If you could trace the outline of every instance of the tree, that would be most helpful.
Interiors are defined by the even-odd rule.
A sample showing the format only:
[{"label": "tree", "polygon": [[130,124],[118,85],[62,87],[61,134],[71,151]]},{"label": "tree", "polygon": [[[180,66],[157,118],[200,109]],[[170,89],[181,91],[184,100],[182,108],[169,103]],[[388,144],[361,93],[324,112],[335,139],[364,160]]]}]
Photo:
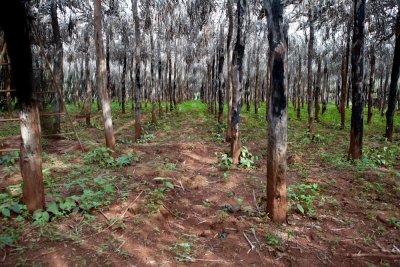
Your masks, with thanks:
[{"label": "tree", "polygon": [[351,64],[352,68],[351,70],[352,76],[352,103],[351,128],[350,137],[349,158],[356,160],[361,158],[362,154],[364,119],[364,107],[365,103],[363,90],[364,86],[364,40],[365,4],[366,0],[354,0],[354,22],[353,31]]},{"label": "tree", "polygon": [[[386,114],[386,136],[390,142],[393,140],[393,125],[395,109],[398,92],[398,83],[400,67],[400,10],[398,10],[396,21],[395,38],[395,46],[391,77],[390,87],[389,91],[388,106]],[[398,9],[400,9],[400,5],[399,3]]]},{"label": "tree", "polygon": [[233,21],[232,0],[227,0],[227,11],[228,23],[227,46],[227,70],[226,95],[228,108],[227,117],[227,124],[226,139],[225,137],[226,142],[231,142],[232,136],[232,78],[231,57],[230,52],[231,54],[231,46],[233,31]]},{"label": "tree", "polygon": [[317,68],[317,79],[315,89],[315,121],[319,122],[320,103],[321,85],[321,58],[319,55],[318,59]]},{"label": "tree", "polygon": [[102,21],[101,0],[94,0],[94,29],[95,35],[96,57],[96,72],[97,84],[99,95],[101,100],[101,104],[103,117],[106,145],[110,149],[114,150],[115,146],[115,139],[113,129],[110,100],[108,96],[106,85],[107,82],[106,77],[106,64],[105,60],[103,39],[102,26]]},{"label": "tree", "polygon": [[372,111],[373,107],[373,103],[372,96],[374,90],[375,74],[375,56],[374,48],[372,45],[370,53],[370,76],[368,94],[368,105],[367,122],[368,126],[371,122],[373,113]]},{"label": "tree", "polygon": [[247,6],[246,0],[237,0],[237,16],[238,20],[237,29],[237,34],[235,47],[233,51],[232,68],[232,89],[233,94],[232,101],[233,104],[232,109],[232,128],[231,151],[232,158],[234,164],[238,164],[239,160],[241,147],[240,140],[240,123],[241,101],[241,96],[243,89],[243,62],[246,38],[245,37],[244,19],[246,12]]},{"label": "tree", "polygon": [[42,160],[41,156],[42,150],[40,139],[41,139],[40,116],[37,102],[32,93],[33,89],[32,82],[32,56],[30,44],[29,25],[28,18],[23,4],[19,1],[4,1],[2,4],[2,9],[4,13],[0,18],[0,25],[3,29],[8,46],[8,51],[11,61],[11,71],[13,83],[16,89],[20,107],[20,122],[21,136],[20,159],[21,174],[23,179],[23,200],[27,207],[28,211],[32,212],[38,209],[44,209],[45,205],[44,191],[42,171]]},{"label": "tree", "polygon": [[309,24],[308,57],[307,66],[307,90],[308,110],[307,108],[308,113],[309,135],[311,141],[313,138],[313,117],[312,113],[313,105],[313,97],[312,80],[313,82],[312,75],[312,66],[314,54],[314,17],[312,7],[309,7],[309,9],[308,20]]},{"label": "tree", "polygon": [[90,127],[91,125],[91,121],[90,123],[91,117],[92,96],[92,85],[90,75],[90,68],[89,64],[90,60],[90,53],[89,49],[90,45],[89,35],[89,31],[86,31],[84,35],[84,39],[85,43],[84,47],[85,61],[85,76],[86,94],[85,105],[85,109],[86,127]]},{"label": "tree", "polygon": [[273,221],[282,223],[286,221],[287,198],[286,193],[286,173],[287,163],[286,159],[287,147],[287,88],[285,85],[285,55],[287,50],[285,34],[283,28],[283,8],[280,0],[264,0],[264,7],[266,11],[268,20],[268,33],[271,61],[270,73],[271,83],[269,117],[268,138],[267,180],[267,211],[268,215]]},{"label": "tree", "polygon": [[140,139],[142,134],[141,129],[141,94],[140,71],[140,42],[140,30],[139,25],[138,4],[138,0],[132,0],[132,10],[134,22],[135,34],[135,63],[136,75],[135,98],[135,140]]}]

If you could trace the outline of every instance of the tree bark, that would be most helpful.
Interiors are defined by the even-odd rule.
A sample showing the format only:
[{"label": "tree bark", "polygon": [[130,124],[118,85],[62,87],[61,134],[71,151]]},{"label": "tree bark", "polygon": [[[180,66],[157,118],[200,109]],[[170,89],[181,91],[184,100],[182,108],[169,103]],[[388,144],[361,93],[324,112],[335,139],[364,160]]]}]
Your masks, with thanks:
[{"label": "tree bark", "polygon": [[241,101],[241,96],[243,89],[243,61],[245,46],[245,40],[244,17],[247,9],[247,5],[246,0],[237,0],[237,16],[238,20],[236,44],[233,52],[232,67],[232,71],[233,79],[232,83],[233,87],[233,94],[232,101],[233,99],[232,114],[232,132],[231,149],[231,153],[233,161],[233,164],[239,164],[240,152],[241,148],[240,137],[240,123]]},{"label": "tree bark", "polygon": [[89,128],[91,127],[91,121],[90,123],[91,117],[92,95],[92,90],[90,74],[90,68],[89,64],[90,56],[89,49],[90,45],[89,40],[89,34],[90,33],[86,32],[84,37],[85,41],[85,76],[86,94],[85,105],[85,109],[86,127]]},{"label": "tree bark", "polygon": [[[55,52],[53,72],[55,76],[56,80],[61,91],[55,94],[55,113],[61,113],[63,108],[62,107],[62,102],[61,97],[63,97],[64,74],[63,71],[63,48],[58,20],[57,11],[57,0],[52,0],[50,6],[51,21],[53,33],[53,40],[55,44]],[[55,118],[52,131],[54,133],[60,133],[61,129],[61,115],[55,115]]]},{"label": "tree bark", "polygon": [[340,108],[341,118],[341,129],[343,130],[345,127],[345,122],[346,104],[347,84],[348,71],[350,49],[350,45],[351,37],[350,39],[351,30],[350,32],[351,26],[352,16],[350,16],[350,17],[347,29],[347,33],[346,48],[344,57],[342,63],[342,70],[341,75],[342,80],[341,85],[342,85],[341,90]]},{"label": "tree bark", "polygon": [[356,160],[361,158],[362,154],[364,119],[364,107],[365,103],[363,90],[364,84],[364,40],[365,4],[366,0],[354,0],[354,19],[351,60],[352,70],[352,103],[351,128],[350,137],[349,158]]},{"label": "tree bark", "polygon": [[271,90],[269,116],[268,139],[267,176],[267,208],[266,212],[273,222],[277,222],[282,223],[286,222],[287,196],[286,192],[287,144],[287,85],[285,85],[285,67],[286,39],[283,35],[283,8],[280,0],[264,0],[264,6],[267,12],[268,18],[269,41],[270,53],[272,57],[271,64]]},{"label": "tree bark", "polygon": [[317,78],[315,92],[315,121],[318,122],[319,122],[320,103],[321,82],[321,57],[318,57]]},{"label": "tree bark", "polygon": [[121,80],[121,98],[122,114],[125,114],[126,112],[125,106],[126,100],[126,80],[127,62],[127,56],[125,52],[123,62],[123,68]]},{"label": "tree bark", "polygon": [[102,30],[102,21],[101,0],[94,0],[94,27],[95,35],[96,57],[96,71],[97,85],[101,102],[102,111],[104,124],[105,137],[106,141],[106,146],[112,150],[116,149],[115,148],[115,141],[113,129],[110,100],[109,99],[106,86],[106,65],[104,53],[103,37]]},{"label": "tree bark", "polygon": [[307,80],[308,113],[308,123],[309,137],[311,141],[313,138],[313,117],[312,113],[313,105],[313,97],[312,80],[313,82],[312,75],[312,65],[314,54],[314,46],[313,48],[314,42],[314,21],[312,8],[310,7],[308,16],[308,20],[310,29],[309,35],[308,52],[307,73]]},{"label": "tree bark", "polygon": [[135,57],[136,75],[135,98],[135,140],[140,139],[142,134],[141,123],[141,94],[140,71],[140,35],[139,20],[137,0],[132,0],[132,9],[135,31]]},{"label": "tree bark", "polygon": [[368,107],[367,124],[370,125],[372,120],[373,112],[373,102],[372,95],[374,90],[375,74],[375,55],[373,49],[374,49],[373,46],[371,50],[370,61],[370,77],[368,95]]},{"label": "tree bark", "polygon": [[219,124],[223,124],[224,118],[223,114],[224,108],[224,85],[223,71],[224,61],[225,57],[224,56],[223,35],[223,25],[221,22],[220,37],[218,52],[219,57],[218,60],[218,120]]},{"label": "tree bark", "polygon": [[394,53],[394,57],[392,67],[391,79],[389,91],[388,104],[388,108],[386,114],[386,136],[389,141],[393,141],[393,125],[395,109],[398,92],[398,83],[400,67],[400,11],[398,11],[396,22],[396,40]]},{"label": "tree bark", "polygon": [[226,86],[228,110],[227,113],[227,128],[225,141],[227,142],[231,142],[232,136],[232,78],[231,55],[231,46],[233,31],[233,17],[232,4],[232,0],[227,0],[227,11],[228,23],[227,46],[227,79]]},{"label": "tree bark", "polygon": [[297,107],[297,118],[300,119],[301,115],[301,93],[302,75],[302,60],[300,51],[299,50],[298,69],[298,75],[297,92],[297,102],[298,100]]}]

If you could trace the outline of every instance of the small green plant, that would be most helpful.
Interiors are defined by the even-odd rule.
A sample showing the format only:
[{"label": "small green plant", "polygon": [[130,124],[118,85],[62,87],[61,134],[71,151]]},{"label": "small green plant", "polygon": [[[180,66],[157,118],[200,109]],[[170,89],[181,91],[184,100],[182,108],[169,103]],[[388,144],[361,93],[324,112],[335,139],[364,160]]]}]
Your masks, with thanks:
[{"label": "small green plant", "polygon": [[309,216],[313,216],[315,213],[315,211],[313,206],[315,198],[320,195],[319,194],[320,189],[316,183],[312,183],[314,184],[301,184],[288,188],[288,197],[292,205],[296,205],[297,211],[301,213]]},{"label": "small green plant", "polygon": [[146,203],[145,207],[147,211],[151,214],[157,213],[162,205],[163,205],[165,198],[165,193],[169,191],[174,189],[174,185],[170,182],[171,178],[167,177],[157,177],[152,180],[159,182],[157,183],[161,183],[158,186],[155,190],[149,192],[149,193],[146,197]]},{"label": "small green plant", "polygon": [[143,144],[144,144],[148,143],[154,139],[155,139],[155,136],[152,134],[144,134],[140,139],[136,140],[136,143]]},{"label": "small green plant", "polygon": [[400,229],[400,221],[399,221],[394,217],[393,217],[389,219],[389,223],[395,228]]},{"label": "small green plant", "polygon": [[244,146],[241,148],[240,159],[240,166],[243,168],[249,168],[254,167],[254,164],[255,158],[252,154],[248,149],[248,148]]},{"label": "small green plant", "polygon": [[0,165],[9,166],[11,166],[15,164],[19,159],[19,153],[18,151],[14,151],[9,154],[5,155],[0,158]]},{"label": "small green plant", "polygon": [[220,164],[223,167],[228,168],[232,166],[233,162],[232,158],[228,156],[229,155],[225,153],[221,155]]},{"label": "small green plant", "polygon": [[113,167],[114,165],[114,158],[111,156],[113,152],[111,149],[104,147],[92,147],[92,149],[88,152],[86,154],[84,159],[85,163],[90,164],[97,164],[101,166],[102,167]]},{"label": "small green plant", "polygon": [[189,262],[193,260],[193,255],[192,257],[194,245],[193,243],[185,242],[179,242],[181,243],[176,243],[174,244],[170,247],[170,251],[175,255],[175,259],[178,261],[183,262]]},{"label": "small green plant", "polygon": [[280,251],[284,251],[284,244],[282,238],[272,233],[270,233],[268,232],[265,237],[266,244]]}]

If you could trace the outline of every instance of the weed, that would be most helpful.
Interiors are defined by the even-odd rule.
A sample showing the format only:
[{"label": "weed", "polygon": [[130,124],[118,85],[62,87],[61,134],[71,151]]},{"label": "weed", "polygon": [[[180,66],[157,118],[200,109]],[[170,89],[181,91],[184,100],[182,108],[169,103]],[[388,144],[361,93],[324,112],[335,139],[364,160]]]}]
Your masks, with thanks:
[{"label": "weed", "polygon": [[243,168],[250,168],[254,167],[254,162],[256,158],[250,153],[247,147],[243,146],[241,149],[240,158],[240,166]]},{"label": "weed", "polygon": [[400,229],[400,221],[395,218],[396,217],[392,217],[389,219],[389,223],[395,228]]},{"label": "weed", "polygon": [[228,168],[232,166],[233,162],[232,158],[228,156],[229,155],[225,153],[221,155],[220,164],[223,167]]},{"label": "weed", "polygon": [[170,248],[170,251],[175,255],[175,259],[178,261],[183,262],[189,262],[193,260],[193,256],[192,255],[194,251],[193,252],[194,245],[193,243],[185,242],[179,242],[181,243],[177,243],[173,244]]},{"label": "weed", "polygon": [[154,139],[155,139],[155,136],[152,134],[144,134],[140,139],[136,140],[136,143],[143,144],[144,144],[148,143]]},{"label": "weed", "polygon": [[9,154],[5,155],[0,158],[0,165],[7,166],[11,166],[15,164],[19,159],[19,153],[18,151],[14,151]]},{"label": "weed", "polygon": [[265,240],[267,244],[268,245],[280,251],[284,251],[284,244],[282,238],[272,233],[270,233],[268,232],[265,236]]},{"label": "weed", "polygon": [[316,183],[312,183],[314,184],[301,184],[288,188],[288,197],[291,203],[292,204],[296,204],[297,211],[308,216],[312,216],[316,213],[313,207],[314,200],[319,194],[320,189]]}]

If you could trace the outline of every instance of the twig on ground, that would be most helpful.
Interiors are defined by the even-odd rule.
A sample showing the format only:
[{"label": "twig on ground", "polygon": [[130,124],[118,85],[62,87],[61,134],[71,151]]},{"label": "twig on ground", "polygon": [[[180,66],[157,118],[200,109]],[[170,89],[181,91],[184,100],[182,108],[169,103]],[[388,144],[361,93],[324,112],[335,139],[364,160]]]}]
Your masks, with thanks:
[{"label": "twig on ground", "polygon": [[251,241],[250,240],[245,233],[244,231],[243,234],[250,247],[250,250],[246,253],[248,253],[252,250],[256,248],[255,247]]},{"label": "twig on ground", "polygon": [[99,211],[103,216],[106,220],[108,225],[110,224],[110,220],[100,209]]},{"label": "twig on ground", "polygon": [[255,193],[255,190],[253,190],[253,197],[256,208],[259,213],[260,211],[259,206],[258,206]]},{"label": "twig on ground", "polygon": [[185,188],[183,186],[182,181],[179,181],[181,187],[184,192],[185,190]]},{"label": "twig on ground", "polygon": [[354,254],[347,254],[348,257],[356,258],[361,257],[372,257],[383,258],[396,259],[400,259],[400,255],[381,254],[377,253],[371,254],[363,253],[358,253]]},{"label": "twig on ground", "polygon": [[251,228],[251,230],[253,234],[256,241],[260,247],[261,249],[261,245],[256,235],[256,232],[254,228]]}]

